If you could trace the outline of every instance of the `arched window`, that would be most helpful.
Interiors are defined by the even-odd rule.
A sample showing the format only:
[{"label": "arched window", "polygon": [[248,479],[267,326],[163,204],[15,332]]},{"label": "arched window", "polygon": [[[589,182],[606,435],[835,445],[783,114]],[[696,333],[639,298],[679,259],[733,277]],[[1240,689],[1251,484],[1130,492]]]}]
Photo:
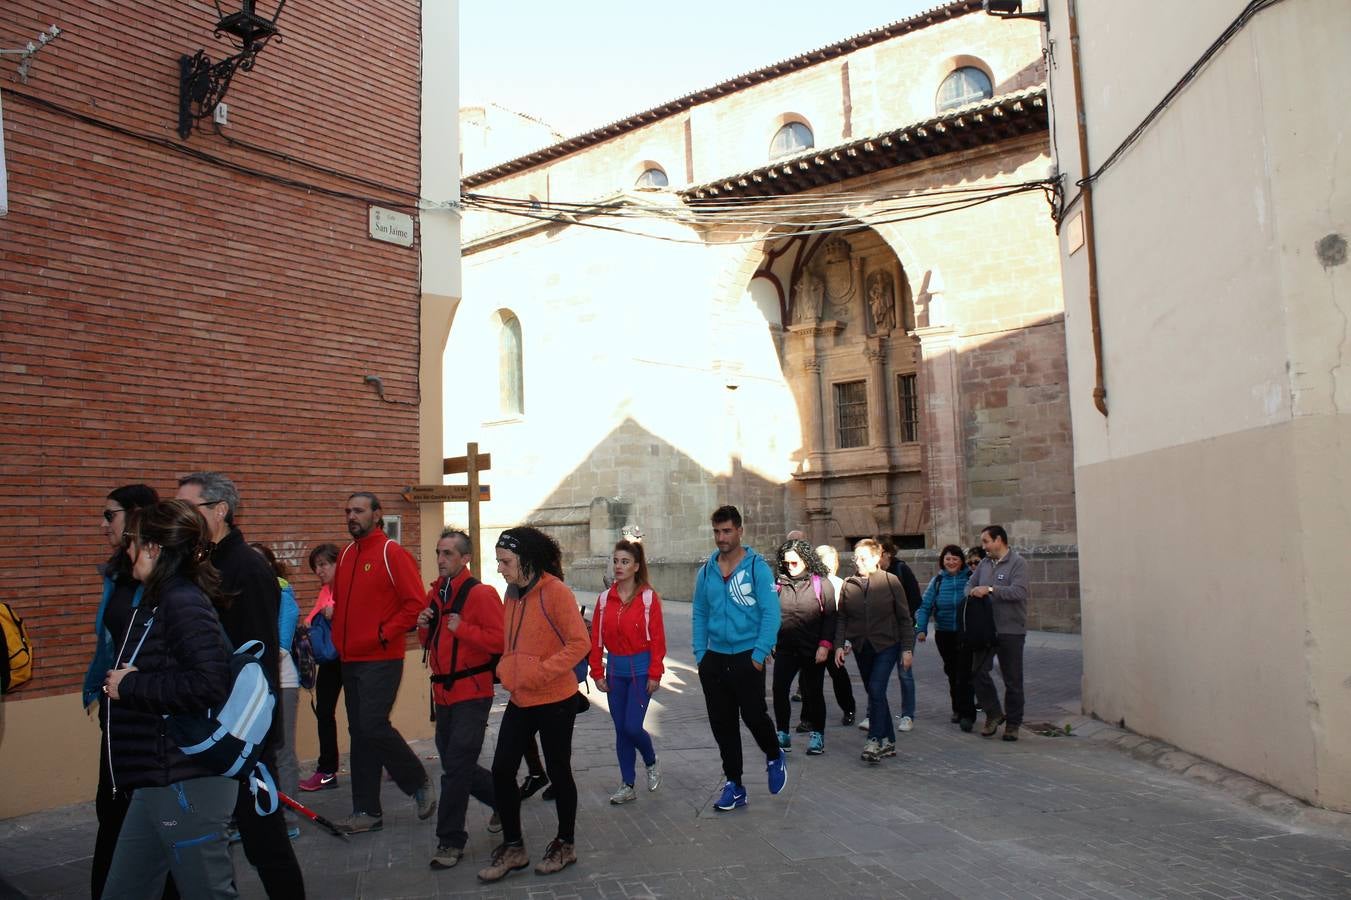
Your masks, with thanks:
[{"label": "arched window", "polygon": [[508,415],[523,415],[523,374],[522,333],[519,320],[511,313],[504,311],[500,316],[498,343],[499,404],[501,413]]},{"label": "arched window", "polygon": [[964,66],[954,70],[944,79],[939,88],[936,103],[938,112],[942,112],[992,97],[993,93],[990,77],[982,70],[973,66]]},{"label": "arched window", "polygon": [[815,146],[812,130],[804,123],[797,121],[790,121],[783,125],[777,132],[772,140],[769,154],[771,159],[795,153]]},{"label": "arched window", "polygon": [[667,174],[658,166],[649,166],[640,174],[635,183],[635,187],[640,188],[663,188],[669,186],[669,180]]}]

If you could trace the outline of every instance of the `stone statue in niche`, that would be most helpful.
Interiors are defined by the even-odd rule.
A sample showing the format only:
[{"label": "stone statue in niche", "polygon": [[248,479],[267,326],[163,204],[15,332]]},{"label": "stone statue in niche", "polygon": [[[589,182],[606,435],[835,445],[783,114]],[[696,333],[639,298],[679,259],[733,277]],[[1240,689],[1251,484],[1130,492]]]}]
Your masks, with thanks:
[{"label": "stone statue in niche", "polygon": [[869,307],[876,333],[883,334],[891,332],[896,326],[896,316],[894,292],[891,276],[887,272],[879,271],[868,276],[866,289]]},{"label": "stone statue in niche", "polygon": [[824,285],[820,277],[810,272],[804,272],[794,287],[793,318],[794,324],[817,324],[821,319],[824,290]]}]

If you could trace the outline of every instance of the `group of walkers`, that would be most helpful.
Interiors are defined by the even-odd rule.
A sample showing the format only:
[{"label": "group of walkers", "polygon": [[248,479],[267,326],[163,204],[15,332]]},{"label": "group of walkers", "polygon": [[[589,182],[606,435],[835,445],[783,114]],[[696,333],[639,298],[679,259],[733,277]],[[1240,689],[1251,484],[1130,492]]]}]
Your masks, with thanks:
[{"label": "group of walkers", "polygon": [[[338,789],[337,700],[344,697],[349,729],[352,812],[338,827],[352,835],[382,830],[381,773],[387,771],[422,820],[438,812],[432,868],[454,868],[463,858],[470,798],[492,811],[486,829],[502,835],[479,879],[491,883],[529,866],[520,802],[542,789],[556,805],[557,829],[534,871],[550,875],[576,863],[577,790],[571,763],[575,717],[590,705],[577,688],[588,675],[608,700],[620,779],[609,803],[627,804],[662,785],[662,768],[644,720],[663,676],[667,645],[661,599],[652,587],[642,538],[629,534],[612,549],[613,582],[596,598],[589,628],[574,593],[564,584],[560,547],[547,533],[525,526],[504,530],[493,548],[505,597],[470,571],[474,548],[465,532],[446,528],[435,546],[438,578],[424,590],[414,557],[385,534],[379,499],[366,491],[350,495],[345,512],[351,543],[316,545],[307,561],[322,586],[304,624],[330,629],[338,659],[317,664],[313,684],[320,753],[315,773],[300,781],[294,750],[299,673],[293,653],[300,612],[284,566],[264,544],[248,545],[234,521],[239,491],[222,473],[202,472],[181,478],[176,499],[165,501],[144,484],[111,491],[103,515],[110,548],[84,700],[103,728],[91,896],[237,897],[227,842],[236,834],[270,897],[304,897],[304,881],[290,841],[299,832],[279,811],[264,814],[249,785],[218,774],[164,738],[167,716],[218,708],[231,689],[231,654],[252,640],[263,643],[262,664],[279,700],[260,763],[277,773],[279,794]],[[922,593],[893,549],[867,539],[853,547],[858,574],[841,580],[836,552],[790,535],[773,564],[742,542],[743,524],[737,508],[725,505],[710,517],[717,551],[698,569],[693,590],[693,653],[725,780],[714,807],[725,812],[746,806],[740,722],[763,751],[769,794],[779,794],[788,782],[792,685],[799,684],[808,756],[825,753],[824,677],[828,671],[847,726],[857,716],[845,659],[853,654],[868,697],[864,760],[873,764],[895,754],[895,731],[885,693],[894,667],[907,672],[930,619],[950,683],[954,720],[971,731],[979,697],[990,736],[1005,719],[989,673],[997,657],[1006,682],[1006,740],[1015,740],[1022,713],[1021,656],[1027,572],[998,525],[981,533],[988,557],[970,571],[959,547],[944,548],[941,571]],[[389,718],[402,678],[407,634],[414,629],[425,652],[440,773],[439,791]],[[998,639],[979,646],[961,637],[964,607],[977,601],[993,607]],[[497,682],[507,694],[489,769],[479,765]],[[913,722],[913,682],[902,675],[903,731]],[[773,721],[766,704],[766,667],[773,664]]]}]

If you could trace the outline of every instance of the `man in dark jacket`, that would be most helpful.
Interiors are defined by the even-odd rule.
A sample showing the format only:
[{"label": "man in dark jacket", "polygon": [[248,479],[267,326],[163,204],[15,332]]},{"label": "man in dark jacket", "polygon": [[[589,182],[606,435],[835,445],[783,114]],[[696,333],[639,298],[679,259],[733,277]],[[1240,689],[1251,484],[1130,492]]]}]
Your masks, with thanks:
[{"label": "man in dark jacket", "polygon": [[[914,620],[922,600],[922,593],[918,581],[911,568],[903,561],[898,558],[896,545],[888,540],[881,540],[882,554],[879,568],[897,577],[903,587],[912,621]],[[898,667],[898,675],[901,688],[902,704],[901,715],[897,727],[902,733],[912,730],[916,707],[916,689],[912,667]]]},{"label": "man in dark jacket", "polygon": [[[234,649],[250,640],[260,640],[264,646],[263,667],[274,690],[279,686],[279,646],[278,633],[280,590],[276,575],[263,556],[250,547],[233,521],[239,502],[239,492],[230,478],[219,472],[197,472],[180,478],[176,498],[195,504],[208,522],[213,543],[211,562],[221,574],[222,590],[230,605],[220,618]],[[269,898],[304,898],[304,880],[288,835],[281,805],[270,815],[259,817],[250,788],[241,782],[234,816],[247,860],[257,871]],[[271,771],[276,771],[276,752],[284,737],[280,702],[274,707],[273,722],[261,759]]]}]

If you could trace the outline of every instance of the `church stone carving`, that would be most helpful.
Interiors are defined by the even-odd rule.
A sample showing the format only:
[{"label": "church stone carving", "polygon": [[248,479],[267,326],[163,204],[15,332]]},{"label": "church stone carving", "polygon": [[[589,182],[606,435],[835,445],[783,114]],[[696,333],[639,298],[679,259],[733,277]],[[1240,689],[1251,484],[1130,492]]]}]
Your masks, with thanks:
[{"label": "church stone carving", "polygon": [[883,271],[873,272],[868,278],[866,290],[869,308],[874,327],[874,333],[885,334],[891,332],[896,326],[896,309],[894,288],[890,274]]}]

